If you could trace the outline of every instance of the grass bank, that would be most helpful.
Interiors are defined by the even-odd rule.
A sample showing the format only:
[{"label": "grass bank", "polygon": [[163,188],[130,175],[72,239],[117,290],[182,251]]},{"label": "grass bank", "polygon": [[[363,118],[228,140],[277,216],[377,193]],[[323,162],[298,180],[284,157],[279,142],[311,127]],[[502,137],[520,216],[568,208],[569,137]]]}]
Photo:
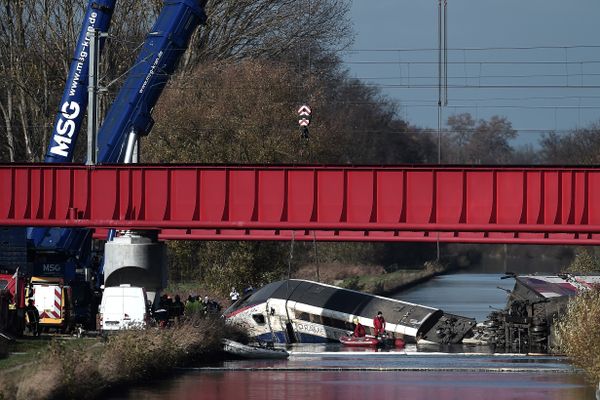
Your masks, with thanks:
[{"label": "grass bank", "polygon": [[105,340],[98,340],[93,343],[78,341],[66,341],[54,340],[35,351],[36,356],[26,360],[20,360],[20,367],[12,366],[0,371],[0,399],[88,399],[95,398],[108,389],[135,382],[139,382],[170,374],[175,367],[205,362],[221,351],[220,342],[223,334],[232,335],[221,319],[200,319],[168,329],[151,329],[135,331],[125,331],[111,336]]},{"label": "grass bank", "polygon": [[[354,290],[366,292],[379,295],[389,295],[423,282],[435,276],[448,271],[448,267],[434,261],[427,261],[421,268],[401,269],[391,272],[386,272],[384,268],[380,266],[367,265],[363,266],[359,265],[349,265],[334,263],[323,264],[319,266],[319,278],[321,282],[330,284]],[[316,280],[316,265],[309,265],[301,268],[296,272],[295,277],[302,279],[307,279]]]},{"label": "grass bank", "polygon": [[[21,365],[28,364],[39,359],[40,355],[47,349],[51,342],[50,338],[46,337],[38,338],[26,337],[24,338],[20,338],[13,341],[9,344],[10,357],[0,359],[0,377],[2,372]],[[68,341],[72,344],[75,344],[75,341]]]}]

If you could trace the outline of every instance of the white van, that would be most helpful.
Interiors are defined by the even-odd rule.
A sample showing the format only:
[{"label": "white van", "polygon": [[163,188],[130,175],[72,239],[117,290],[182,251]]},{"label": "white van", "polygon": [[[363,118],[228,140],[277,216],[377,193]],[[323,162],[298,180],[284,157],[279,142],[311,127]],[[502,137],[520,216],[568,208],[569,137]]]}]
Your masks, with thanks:
[{"label": "white van", "polygon": [[135,287],[128,284],[123,284],[116,287],[105,287],[103,293],[99,311],[100,325],[100,329],[102,332],[145,327],[148,321],[147,306],[147,297],[145,289],[141,287]]}]

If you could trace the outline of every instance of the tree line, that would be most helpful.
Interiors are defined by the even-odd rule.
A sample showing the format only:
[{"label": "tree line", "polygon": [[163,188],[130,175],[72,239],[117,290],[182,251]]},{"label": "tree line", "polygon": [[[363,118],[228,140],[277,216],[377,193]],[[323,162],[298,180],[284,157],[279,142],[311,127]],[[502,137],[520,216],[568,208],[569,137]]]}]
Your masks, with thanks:
[{"label": "tree line", "polygon": [[[400,103],[384,96],[379,89],[352,78],[339,57],[351,44],[353,39],[349,13],[350,0],[313,0],[309,9],[295,0],[209,0],[206,6],[208,22],[196,32],[177,72],[166,88],[153,113],[156,123],[151,134],[142,142],[142,160],[146,162],[175,163],[253,163],[388,164],[437,162],[438,133],[430,129],[416,126],[399,116]],[[87,1],[83,0],[4,1],[0,10],[0,132],[0,162],[42,162]],[[510,141],[519,135],[504,116],[476,120],[469,114],[450,115],[440,137],[442,162],[453,164],[595,163],[600,145],[598,124],[563,135],[550,132],[544,135],[537,148],[513,148]],[[255,286],[285,275],[291,267],[315,258],[311,245],[297,245],[294,261],[290,262],[290,245],[276,243],[170,242],[170,276],[177,280],[198,279],[225,290],[233,284]],[[161,10],[161,1],[118,0],[101,66],[102,84],[112,83],[101,100],[101,111],[107,111],[136,55],[136,51]],[[323,260],[341,260],[389,265],[418,262],[430,256],[431,246],[410,246],[418,251],[407,251],[407,244],[319,244],[319,257]],[[295,110],[303,103],[311,104],[313,115],[308,138],[300,137]],[[85,144],[82,139],[77,146],[76,161],[83,161]]]}]

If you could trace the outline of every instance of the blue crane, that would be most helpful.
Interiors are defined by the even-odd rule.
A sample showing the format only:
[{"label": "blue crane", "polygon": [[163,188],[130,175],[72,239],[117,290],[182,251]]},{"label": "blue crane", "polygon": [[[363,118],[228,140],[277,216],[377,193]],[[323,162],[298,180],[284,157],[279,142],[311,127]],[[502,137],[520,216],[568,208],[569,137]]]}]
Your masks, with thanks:
[{"label": "blue crane", "polygon": [[[206,0],[170,0],[165,2],[156,22],[147,36],[135,63],[108,112],[98,134],[98,163],[118,163],[124,161],[124,144],[131,131],[136,135],[148,135],[153,124],[151,113],[164,87],[175,70],[182,55],[187,50],[193,31],[207,20],[204,11]],[[90,0],[79,37],[63,95],[46,155],[45,161],[53,163],[71,162],[77,138],[87,106],[87,93],[90,35],[95,30],[107,32],[116,0]],[[34,266],[51,266],[53,272],[68,280],[75,278],[75,268],[91,264],[91,235],[89,229],[35,228],[29,230],[28,237],[33,247],[30,251],[34,257]]]}]

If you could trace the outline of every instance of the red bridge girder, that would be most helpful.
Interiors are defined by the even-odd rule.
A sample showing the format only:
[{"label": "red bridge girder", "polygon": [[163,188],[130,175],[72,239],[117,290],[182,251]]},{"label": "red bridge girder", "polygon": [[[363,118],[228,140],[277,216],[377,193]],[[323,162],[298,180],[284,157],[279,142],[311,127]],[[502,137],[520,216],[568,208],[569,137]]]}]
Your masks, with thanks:
[{"label": "red bridge girder", "polygon": [[231,240],[291,240],[348,241],[375,241],[507,243],[600,245],[600,184],[600,168],[568,167],[547,167],[365,166],[219,166],[193,165],[114,165],[90,167],[80,165],[13,164],[0,166],[0,226],[94,227],[99,233],[108,228],[160,230],[159,239]]}]

